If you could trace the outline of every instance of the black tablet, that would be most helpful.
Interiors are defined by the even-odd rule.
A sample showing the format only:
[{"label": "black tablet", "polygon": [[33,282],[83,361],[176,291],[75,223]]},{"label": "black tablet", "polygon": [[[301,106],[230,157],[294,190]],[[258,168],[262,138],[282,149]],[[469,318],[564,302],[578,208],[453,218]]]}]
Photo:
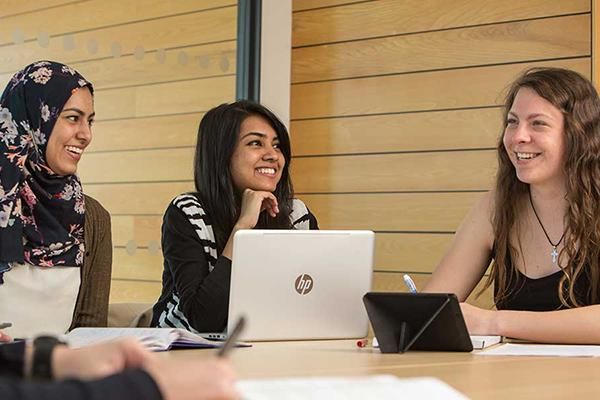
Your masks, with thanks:
[{"label": "black tablet", "polygon": [[386,293],[370,292],[363,296],[363,301],[380,348],[382,353],[402,353],[409,350],[452,351],[469,352],[473,350],[472,343],[465,323],[462,314],[458,300],[454,294],[430,293]]}]

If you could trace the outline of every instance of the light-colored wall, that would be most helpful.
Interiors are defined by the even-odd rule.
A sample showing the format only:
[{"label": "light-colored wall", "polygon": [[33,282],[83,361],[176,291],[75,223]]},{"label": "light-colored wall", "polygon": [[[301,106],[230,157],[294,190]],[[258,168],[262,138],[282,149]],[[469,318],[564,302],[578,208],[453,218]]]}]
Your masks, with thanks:
[{"label": "light-colored wall", "polygon": [[262,0],[261,47],[260,102],[270,108],[289,129],[291,62],[291,38],[292,0]]},{"label": "light-colored wall", "polygon": [[93,141],[81,161],[79,170],[86,192],[100,201],[111,212],[114,250],[111,302],[134,301],[154,302],[161,290],[162,256],[160,252],[160,227],[163,213],[169,202],[175,195],[193,188],[192,162],[198,123],[204,112],[215,105],[235,99],[237,0],[90,0],[86,1],[42,0],[31,2],[11,0],[0,8],[0,83],[3,87],[13,73],[34,60],[49,59],[69,63],[95,84],[95,106],[97,117],[93,132]]},{"label": "light-colored wall", "polygon": [[[294,154],[293,175],[296,190],[317,216],[322,228],[371,229],[376,231],[375,290],[404,290],[401,275],[405,272],[412,273],[419,286],[423,284],[441,257],[459,223],[475,199],[491,187],[496,169],[494,146],[501,129],[502,93],[510,81],[525,68],[544,65],[571,68],[591,77],[591,5],[589,0],[503,0],[485,1],[463,0],[379,0],[369,1],[293,0],[291,127]],[[488,292],[480,302],[490,304]]]}]

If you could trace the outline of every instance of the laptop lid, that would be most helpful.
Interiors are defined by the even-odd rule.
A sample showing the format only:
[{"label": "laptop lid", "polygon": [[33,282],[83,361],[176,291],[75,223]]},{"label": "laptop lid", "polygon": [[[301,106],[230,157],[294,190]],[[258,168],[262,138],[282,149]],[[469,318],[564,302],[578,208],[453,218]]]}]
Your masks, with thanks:
[{"label": "laptop lid", "polygon": [[371,289],[374,245],[374,233],[370,231],[284,230],[241,230],[236,233],[234,239],[228,322],[228,332],[241,315],[246,315],[247,324],[240,340],[285,340],[351,338],[365,337],[368,329],[368,318],[362,303],[362,296]]}]

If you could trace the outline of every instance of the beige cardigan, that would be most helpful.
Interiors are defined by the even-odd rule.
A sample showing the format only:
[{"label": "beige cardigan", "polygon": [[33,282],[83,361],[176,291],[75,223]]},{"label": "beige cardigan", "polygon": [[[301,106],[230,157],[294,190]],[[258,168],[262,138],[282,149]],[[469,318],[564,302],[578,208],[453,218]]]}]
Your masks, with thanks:
[{"label": "beige cardigan", "polygon": [[100,327],[107,326],[108,303],[109,299],[112,262],[112,248],[110,215],[97,200],[85,195],[85,231],[84,236],[86,252],[81,273],[81,283],[70,330],[81,326]]}]

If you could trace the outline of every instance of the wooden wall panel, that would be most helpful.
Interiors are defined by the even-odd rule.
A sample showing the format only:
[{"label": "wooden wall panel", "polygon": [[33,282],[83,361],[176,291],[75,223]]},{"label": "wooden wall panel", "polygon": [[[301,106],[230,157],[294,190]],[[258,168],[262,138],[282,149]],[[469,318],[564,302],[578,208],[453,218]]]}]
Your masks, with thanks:
[{"label": "wooden wall panel", "polygon": [[162,214],[158,215],[118,215],[112,215],[112,228],[113,246],[124,247],[130,242],[134,246],[139,246],[144,248],[160,242],[162,219]]},{"label": "wooden wall panel", "polygon": [[496,152],[492,150],[486,151],[469,151],[391,154],[296,158],[291,170],[302,172],[293,175],[296,192],[303,193],[362,192],[414,191],[449,190],[485,190],[492,184],[495,173]]},{"label": "wooden wall panel", "polygon": [[[142,54],[142,59],[137,58],[133,54],[117,58],[103,59],[71,63],[69,64],[85,76],[91,76],[95,78],[93,83],[96,90],[110,88],[146,85],[150,83],[155,83],[187,80],[201,78],[216,77],[226,75],[234,75],[236,66],[235,59],[236,42],[232,39],[221,43],[209,44],[187,47],[183,50],[179,48],[166,50],[164,62],[157,62],[156,54]],[[0,85],[5,86],[13,75],[12,71],[0,75]],[[176,75],[172,71],[177,71]]]},{"label": "wooden wall panel", "polygon": [[42,9],[79,2],[79,0],[41,0],[34,2],[27,2],[20,0],[3,0],[2,5],[3,6],[0,10],[0,18],[7,19],[15,16]]},{"label": "wooden wall panel", "polygon": [[[438,31],[402,36],[391,36],[375,39],[337,43],[328,45],[297,48],[293,50],[294,65],[292,71],[292,82],[295,83],[418,71],[516,62],[534,61],[544,59],[550,52],[558,58],[589,56],[591,51],[589,36],[591,19],[589,14],[480,26],[444,31]],[[570,32],[570,36],[563,33]]]},{"label": "wooden wall panel", "polygon": [[388,233],[378,232],[376,235],[375,260],[374,262],[376,271],[402,271],[424,273],[431,273],[439,261],[449,245],[453,237],[453,233]]},{"label": "wooden wall panel", "polygon": [[70,34],[68,39],[73,45],[65,47],[65,36],[50,39],[47,47],[41,47],[37,41],[29,41],[22,44],[16,44],[0,46],[0,64],[2,72],[15,71],[33,60],[42,59],[56,59],[67,63],[90,59],[89,42],[94,40],[97,44],[97,49],[91,58],[95,59],[113,57],[113,44],[117,44],[122,55],[132,54],[137,46],[142,46],[146,52],[177,47],[230,40],[235,40],[236,30],[236,6],[211,10],[152,19]]},{"label": "wooden wall panel", "polygon": [[291,119],[321,118],[335,116],[351,116],[383,113],[406,112],[488,106],[501,104],[503,97],[501,93],[510,82],[520,73],[529,67],[542,66],[555,66],[573,69],[589,77],[591,73],[591,66],[589,56],[584,58],[537,63],[517,64],[417,73],[408,75],[395,75],[292,85],[291,94],[293,101],[291,105]]},{"label": "wooden wall panel", "polygon": [[194,147],[179,148],[122,152],[103,152],[93,153],[86,156],[85,163],[81,163],[79,174],[86,183],[149,182],[181,180],[193,180],[193,165]]},{"label": "wooden wall panel", "polygon": [[95,108],[98,118],[105,118],[110,115],[110,119],[155,116],[171,114],[206,111],[216,105],[232,99],[235,95],[235,76],[218,77],[209,79],[199,79],[177,82],[165,83],[140,86],[100,90],[96,92],[95,101]]},{"label": "wooden wall panel", "polygon": [[154,304],[158,299],[160,295],[162,287],[161,282],[153,281],[125,280],[116,279],[112,279],[109,303],[145,303],[149,305]]},{"label": "wooden wall panel", "polygon": [[[73,63],[73,67],[85,75],[95,76],[94,86],[98,89],[116,87],[143,85],[151,83],[188,80],[193,79],[235,74],[236,44],[235,40],[231,40],[220,43],[212,44],[203,44],[185,48],[186,59],[180,60],[181,49],[172,49],[165,52],[165,63],[157,63],[156,58],[149,55],[140,60],[136,59],[134,55],[113,59],[80,63]],[[177,70],[177,74],[173,74],[173,70]]]},{"label": "wooden wall panel", "polygon": [[293,149],[295,156],[347,154],[382,153],[388,152],[494,148],[501,133],[502,111],[499,107],[419,113],[408,113],[362,116],[342,118],[327,118],[292,121],[290,129]]},{"label": "wooden wall panel", "polygon": [[366,0],[295,0],[292,4],[292,11],[298,11],[318,8],[329,7],[339,5],[351,4],[352,3],[363,2]]},{"label": "wooden wall panel", "polygon": [[160,249],[152,252],[145,248],[136,249],[134,252],[129,252],[124,248],[115,248],[113,254],[113,260],[114,266],[112,274],[113,279],[140,280],[161,282],[163,267],[163,258]]},{"label": "wooden wall panel", "polygon": [[[0,45],[12,41],[12,33],[16,30],[20,30],[23,34],[23,40],[37,40],[39,32],[43,31],[50,36],[54,36],[102,28],[113,25],[122,24],[179,14],[195,12],[216,8],[236,5],[236,0],[178,0],[174,1],[154,0],[101,0],[71,1],[61,0],[37,2],[32,2],[28,9],[24,5],[30,3],[20,0],[8,0],[12,4],[8,5],[6,0],[2,2],[3,10],[11,9],[13,16],[3,18],[0,27]],[[25,14],[21,14],[27,11],[37,11]],[[69,18],[69,22],[65,24],[65,18]],[[56,7],[61,4],[65,6]]]},{"label": "wooden wall panel", "polygon": [[304,194],[299,196],[318,217],[319,225],[322,229],[369,229],[377,231],[386,231],[453,232],[458,226],[461,220],[477,198],[481,193],[439,193],[383,193],[361,194]]},{"label": "wooden wall panel", "polygon": [[[578,13],[586,13],[590,11],[590,0],[580,0],[559,1],[553,0],[495,0],[489,1],[455,0],[451,1],[441,0],[377,0],[341,6],[294,13],[292,43],[294,47],[354,40],[437,30],[447,30],[460,27],[504,22]],[[303,4],[303,0],[294,0],[294,7]]]},{"label": "wooden wall panel", "polygon": [[86,154],[102,151],[131,150],[152,149],[170,147],[195,147],[198,126],[203,113],[189,113],[163,116],[139,118],[123,120],[100,120],[95,122],[93,129],[93,141],[86,151]]},{"label": "wooden wall panel", "polygon": [[[84,184],[84,192],[101,202],[104,207],[114,215],[162,215],[170,202],[175,196],[181,193],[195,190],[193,181],[184,181],[180,182],[162,182],[134,183]],[[123,168],[133,169],[128,167]]]}]

